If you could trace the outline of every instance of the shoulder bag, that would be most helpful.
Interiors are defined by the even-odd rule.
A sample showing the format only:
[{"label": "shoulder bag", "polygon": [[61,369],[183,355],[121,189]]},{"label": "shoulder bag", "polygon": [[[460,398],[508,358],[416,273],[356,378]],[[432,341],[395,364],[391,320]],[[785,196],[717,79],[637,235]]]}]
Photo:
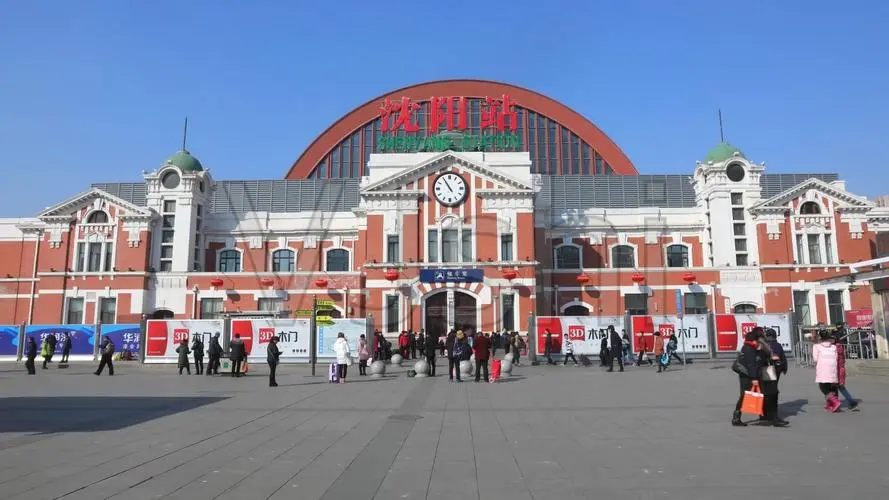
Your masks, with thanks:
[{"label": "shoulder bag", "polygon": [[742,353],[738,353],[738,354],[731,366],[732,371],[736,373],[741,376],[752,378],[748,373],[747,368],[742,361]]}]

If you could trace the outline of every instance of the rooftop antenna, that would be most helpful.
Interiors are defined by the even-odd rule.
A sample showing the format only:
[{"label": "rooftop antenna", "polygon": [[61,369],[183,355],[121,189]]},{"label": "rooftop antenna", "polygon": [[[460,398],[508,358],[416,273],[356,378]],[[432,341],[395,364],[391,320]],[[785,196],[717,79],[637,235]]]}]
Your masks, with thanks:
[{"label": "rooftop antenna", "polygon": [[[720,136],[721,144],[725,142],[723,123],[721,108],[718,108],[718,116],[719,124]],[[187,119],[186,122],[187,124]]]},{"label": "rooftop antenna", "polygon": [[186,115],[184,122],[184,127],[182,141],[182,148],[180,148],[184,151],[187,151],[186,146],[188,127],[188,120]]}]

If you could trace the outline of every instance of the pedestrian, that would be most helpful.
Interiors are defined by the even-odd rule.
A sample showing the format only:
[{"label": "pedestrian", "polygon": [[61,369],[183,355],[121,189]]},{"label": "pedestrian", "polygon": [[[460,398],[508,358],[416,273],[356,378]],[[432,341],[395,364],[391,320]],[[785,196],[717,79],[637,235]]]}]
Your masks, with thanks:
[{"label": "pedestrian", "polygon": [[523,351],[526,347],[526,343],[519,333],[514,331],[512,334],[515,341],[514,358],[513,362],[516,366],[520,364],[520,357]]},{"label": "pedestrian", "polygon": [[276,381],[276,370],[279,363],[280,351],[277,345],[279,338],[278,336],[273,336],[270,340],[267,349],[267,361],[269,365],[269,387],[277,387],[278,385]]},{"label": "pedestrian", "polygon": [[643,361],[647,361],[650,367],[653,365],[653,360],[647,356],[647,352],[645,343],[644,338],[646,334],[644,333],[640,333],[639,337],[638,356],[636,360],[636,367],[640,366]]},{"label": "pedestrian", "polygon": [[619,364],[619,371],[624,372],[623,347],[623,341],[620,335],[616,331],[613,325],[609,325],[608,329],[610,344],[610,359],[608,372],[614,372],[614,361],[617,360]]},{"label": "pedestrian", "polygon": [[384,360],[383,349],[385,344],[385,340],[383,336],[381,331],[378,330],[374,332],[374,343],[373,348],[374,360]]},{"label": "pedestrian", "polygon": [[47,369],[47,364],[50,363],[54,352],[54,345],[55,337],[53,334],[49,334],[44,337],[42,345],[40,355],[44,358],[42,369]]},{"label": "pedestrian", "polygon": [[820,343],[813,345],[813,353],[812,357],[815,367],[816,376],[815,380],[818,385],[820,390],[825,397],[825,410],[832,412],[836,412],[840,410],[841,403],[837,396],[839,379],[838,359],[837,348],[835,344],[833,335],[828,331],[822,331],[820,335]]},{"label": "pedestrian", "polygon": [[110,337],[106,335],[103,337],[103,341],[100,347],[100,351],[101,355],[100,359],[100,363],[96,372],[95,375],[100,376],[107,365],[109,377],[114,375],[113,357],[115,350],[115,346]]},{"label": "pedestrian", "polygon": [[[750,391],[755,384],[759,385],[762,378],[762,372],[770,364],[770,355],[767,350],[766,344],[762,341],[764,334],[762,327],[757,327],[746,334],[745,339],[736,362],[738,366],[737,372],[739,379],[739,385],[740,393],[733,414],[731,425],[738,427],[748,426],[741,419],[741,410],[746,390]],[[786,425],[779,422],[774,422],[775,427],[782,427]]]},{"label": "pedestrian", "polygon": [[366,370],[367,370],[368,359],[370,359],[370,354],[368,348],[366,339],[364,334],[361,334],[359,338],[358,345],[359,367],[359,376],[366,376],[367,374]]},{"label": "pedestrian", "polygon": [[635,356],[633,355],[631,338],[624,328],[622,329],[621,340],[622,340],[621,347],[623,356],[624,364],[635,364],[636,362]]},{"label": "pedestrian", "polygon": [[491,336],[491,345],[492,353],[491,351],[492,358],[496,357],[496,350],[500,347],[501,337],[501,333],[494,331]]},{"label": "pedestrian", "polygon": [[184,368],[190,376],[191,375],[189,358],[188,356],[191,352],[189,348],[187,339],[182,339],[179,345],[176,350],[178,354],[178,363],[179,375],[183,375],[181,374]]},{"label": "pedestrian", "polygon": [[428,374],[431,378],[436,376],[436,352],[439,342],[437,336],[431,333],[426,335],[426,342],[425,351],[428,368]]},{"label": "pedestrian", "polygon": [[845,356],[845,346],[839,342],[835,342],[837,350],[838,380],[838,390],[843,396],[850,410],[854,412],[860,411],[859,402],[846,387],[845,383],[846,379]]},{"label": "pedestrian", "polygon": [[352,364],[350,348],[343,332],[340,332],[334,344],[333,349],[336,356],[337,370],[338,380],[340,384],[345,384],[347,373],[347,367]]},{"label": "pedestrian", "polygon": [[25,354],[26,360],[25,364],[27,371],[29,375],[36,375],[35,359],[36,359],[38,352],[38,347],[36,342],[33,337],[29,335],[25,349]]},{"label": "pedestrian", "polygon": [[407,331],[403,331],[399,334],[398,339],[399,352],[403,359],[408,359],[409,351],[409,344],[410,340]]},{"label": "pedestrian", "polygon": [[241,370],[243,362],[246,356],[245,346],[239,334],[235,334],[234,339],[231,340],[229,347],[229,356],[231,363],[231,375],[233,378],[242,376]]},{"label": "pedestrian", "polygon": [[600,366],[604,367],[608,366],[610,358],[610,353],[608,347],[609,335],[606,333],[601,340],[600,345],[600,351],[599,355],[600,359]]},{"label": "pedestrian", "polygon": [[476,335],[472,348],[475,356],[475,382],[477,383],[481,381],[480,376],[483,371],[484,376],[484,381],[486,382],[490,380],[488,368],[488,362],[490,357],[491,341],[487,334],[480,334],[482,333]]},{"label": "pedestrian", "polygon": [[200,375],[204,373],[204,345],[199,335],[195,335],[194,338],[192,348],[194,359],[195,366],[196,370],[196,375]]},{"label": "pedestrian", "polygon": [[220,334],[216,332],[210,341],[207,349],[208,359],[209,357],[206,373],[208,375],[218,374],[220,365],[220,359],[222,355],[222,347],[219,341]]},{"label": "pedestrian", "polygon": [[658,365],[658,373],[665,372],[669,363],[669,359],[666,355],[665,344],[665,339],[659,331],[654,331],[654,355]]},{"label": "pedestrian", "polygon": [[668,359],[672,359],[675,358],[679,363],[684,365],[684,360],[677,354],[678,348],[678,341],[677,337],[674,332],[669,338],[666,349],[668,354]]},{"label": "pedestrian", "polygon": [[[762,381],[764,398],[764,414],[759,420],[767,422],[773,421],[778,422],[783,425],[787,425],[788,422],[780,418],[778,411],[779,389],[779,382],[782,374],[786,374],[788,370],[788,365],[785,353],[782,346],[777,340],[777,334],[775,330],[768,327],[765,331],[765,340],[768,346],[771,357],[771,363],[772,369],[767,368],[764,372]],[[774,381],[765,379],[772,378],[771,375],[774,375]]]},{"label": "pedestrian", "polygon": [[547,364],[551,365],[555,364],[551,357],[553,345],[553,335],[549,329],[545,329],[544,349],[544,353],[547,360]]},{"label": "pedestrian", "polygon": [[468,347],[466,343],[465,336],[462,330],[458,330],[452,337],[449,334],[448,342],[449,376],[449,381],[453,381],[456,376],[456,382],[462,383],[460,371],[460,362],[464,360]]},{"label": "pedestrian", "polygon": [[410,358],[412,360],[416,359],[417,349],[417,336],[416,332],[412,331],[409,334]]},{"label": "pedestrian", "polygon": [[439,335],[438,339],[439,345],[439,357],[444,358],[446,354],[447,343],[447,339],[451,337],[451,333],[448,333],[447,336],[443,336]]},{"label": "pedestrian", "polygon": [[417,336],[417,340],[416,343],[420,359],[425,359],[426,355],[425,353],[426,349],[426,339],[425,330],[422,328]]},{"label": "pedestrian", "polygon": [[62,357],[59,363],[68,363],[70,353],[72,346],[71,334],[67,332],[64,334],[64,338],[62,342]]},{"label": "pedestrian", "polygon": [[573,342],[569,338],[568,334],[564,334],[562,346],[564,351],[564,359],[563,366],[567,365],[568,359],[571,359],[575,366],[578,366],[578,363],[574,355],[573,350]]}]

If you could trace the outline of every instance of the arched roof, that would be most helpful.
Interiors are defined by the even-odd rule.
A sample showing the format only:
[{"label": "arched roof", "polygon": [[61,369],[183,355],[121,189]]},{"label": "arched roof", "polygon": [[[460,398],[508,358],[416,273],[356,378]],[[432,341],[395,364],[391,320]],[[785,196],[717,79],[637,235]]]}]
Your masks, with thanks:
[{"label": "arched roof", "polygon": [[615,175],[639,175],[628,157],[604,132],[586,118],[560,102],[534,91],[506,83],[475,79],[469,80],[442,80],[423,83],[401,88],[371,99],[338,120],[315,139],[290,168],[285,179],[306,179],[319,163],[342,141],[361,128],[379,118],[381,102],[386,98],[397,99],[408,97],[415,101],[426,101],[432,96],[448,95],[480,98],[508,94],[515,105],[543,115],[564,126],[597,151],[613,170]]}]

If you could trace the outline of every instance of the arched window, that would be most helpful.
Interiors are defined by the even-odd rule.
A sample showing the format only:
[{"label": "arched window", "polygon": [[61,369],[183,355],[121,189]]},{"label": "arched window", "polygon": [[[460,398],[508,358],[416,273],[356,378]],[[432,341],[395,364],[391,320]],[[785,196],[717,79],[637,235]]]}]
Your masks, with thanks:
[{"label": "arched window", "polygon": [[337,248],[328,250],[326,254],[326,271],[331,272],[336,272],[338,271],[343,272],[349,270],[349,250]]},{"label": "arched window", "polygon": [[617,245],[612,248],[612,267],[617,268],[635,268],[635,251],[633,247],[628,245]]},{"label": "arched window", "polygon": [[684,245],[674,244],[667,247],[667,267],[688,267],[689,263],[689,253],[688,248]]},{"label": "arched window", "polygon": [[807,201],[802,204],[799,211],[801,215],[816,215],[821,213],[820,206],[815,202],[811,201]]},{"label": "arched window", "polygon": [[749,304],[738,304],[734,306],[733,312],[737,314],[755,314],[757,309],[755,305]]},{"label": "arched window", "polygon": [[219,272],[241,272],[241,254],[236,250],[230,249],[228,250],[223,250],[219,255],[219,261],[218,268]]},{"label": "arched window", "polygon": [[579,247],[572,245],[561,245],[555,249],[555,263],[557,269],[578,269],[581,267],[580,258],[580,251]]},{"label": "arched window", "polygon": [[589,311],[585,306],[575,304],[566,308],[562,314],[564,316],[589,316]]},{"label": "arched window", "polygon": [[90,224],[103,224],[108,223],[108,216],[106,212],[102,211],[95,211],[88,216],[87,223]]},{"label": "arched window", "polygon": [[272,261],[272,272],[293,272],[295,269],[295,254],[292,250],[282,249],[273,252]]}]

